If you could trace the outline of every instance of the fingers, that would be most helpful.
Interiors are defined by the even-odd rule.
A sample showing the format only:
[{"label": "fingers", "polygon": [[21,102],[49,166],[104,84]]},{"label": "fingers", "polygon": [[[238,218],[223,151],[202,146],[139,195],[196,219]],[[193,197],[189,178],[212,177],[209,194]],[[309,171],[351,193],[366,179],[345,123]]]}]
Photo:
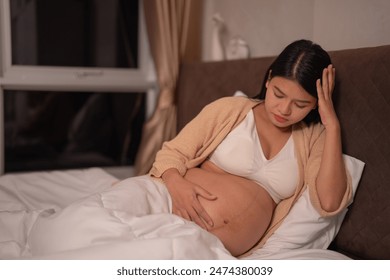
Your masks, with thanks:
[{"label": "fingers", "polygon": [[[197,198],[194,204],[194,207],[199,216],[210,226],[212,227],[214,224],[212,219],[207,212],[203,207]],[[217,198],[218,197],[213,194],[200,187],[196,188],[197,196],[200,196],[207,200],[216,200]]]},{"label": "fingers", "polygon": [[335,77],[336,77],[335,73],[336,69],[331,65],[330,64],[331,68],[329,71],[330,75],[328,76],[329,80],[329,84],[331,85],[330,90],[331,94],[332,94],[334,89],[335,83]]},{"label": "fingers", "polygon": [[323,98],[323,99],[327,100],[331,99],[335,84],[335,69],[331,63],[328,67],[323,69],[322,76],[322,83],[320,79],[319,78],[316,82],[317,90],[319,99]]},{"label": "fingers", "polygon": [[174,208],[172,212],[176,215],[181,217],[186,220],[195,222],[198,225],[204,229],[207,230],[209,225],[209,227],[213,227],[213,222],[211,218],[198,201],[198,204],[194,203],[195,204],[191,206],[186,209],[184,209]]},{"label": "fingers", "polygon": [[[209,225],[211,227],[213,226],[213,222],[211,218],[200,204],[198,201],[198,204],[193,205],[191,216],[191,220],[201,227],[206,230],[207,230]],[[207,222],[207,226],[206,224]]]},{"label": "fingers", "polygon": [[186,209],[182,209],[176,208],[173,211],[173,213],[187,220],[191,220],[190,221],[192,220],[189,214]]},{"label": "fingers", "polygon": [[327,76],[328,90],[330,96],[332,95],[335,83],[335,69],[331,63],[325,70],[327,70],[323,72],[326,72]]},{"label": "fingers", "polygon": [[200,221],[204,226],[206,222],[208,226],[213,227],[214,225],[212,218],[211,218],[207,212],[200,203],[198,199],[196,199],[196,201],[193,206],[196,213],[196,216],[194,222],[197,222],[195,223],[199,224],[197,221],[198,217]]},{"label": "fingers", "polygon": [[200,187],[198,187],[194,190],[196,191],[196,195],[193,199],[192,204],[192,208],[195,212],[190,213],[192,220],[199,225],[204,228],[207,229],[205,222],[208,226],[213,227],[214,224],[212,219],[204,208],[201,204],[198,198],[198,196],[200,196],[208,200],[214,200],[218,198],[204,189]]},{"label": "fingers", "polygon": [[321,83],[321,80],[319,79],[317,79],[316,84],[317,92],[318,96],[318,100],[321,101],[324,99],[324,95]]},{"label": "fingers", "polygon": [[322,78],[322,88],[325,100],[329,96],[328,91],[329,93],[329,82],[328,78],[329,74],[328,68],[324,68],[326,69],[323,69]]},{"label": "fingers", "polygon": [[322,75],[321,81],[319,78],[316,82],[316,86],[318,95],[318,109],[320,116],[322,124],[326,127],[330,127],[334,124],[337,125],[338,121],[334,108],[332,98],[333,91],[335,86],[335,69],[331,64],[323,70]]},{"label": "fingers", "polygon": [[197,195],[201,196],[206,199],[209,200],[213,200],[217,199],[217,197],[206,190],[200,187],[199,186],[196,190]]},{"label": "fingers", "polygon": [[206,230],[210,227],[215,226],[212,219],[207,212],[203,207],[199,201],[198,196],[200,196],[208,200],[213,200],[217,199],[217,197],[200,187],[196,187],[198,188],[194,188],[194,192],[187,198],[186,202],[178,203],[173,203],[172,210],[173,214],[177,215],[187,220],[194,222],[201,227]]}]

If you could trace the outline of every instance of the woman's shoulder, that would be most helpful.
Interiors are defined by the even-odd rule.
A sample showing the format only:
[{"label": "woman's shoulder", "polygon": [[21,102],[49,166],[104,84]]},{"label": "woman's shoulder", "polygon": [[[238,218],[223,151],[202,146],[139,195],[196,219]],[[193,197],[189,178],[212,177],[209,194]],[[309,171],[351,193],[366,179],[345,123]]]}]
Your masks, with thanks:
[{"label": "woman's shoulder", "polygon": [[226,96],[228,97],[223,97],[216,100],[208,104],[205,108],[209,108],[213,109],[220,108],[235,108],[240,109],[238,108],[253,107],[257,105],[257,104],[261,102],[260,100],[252,99],[245,96]]}]

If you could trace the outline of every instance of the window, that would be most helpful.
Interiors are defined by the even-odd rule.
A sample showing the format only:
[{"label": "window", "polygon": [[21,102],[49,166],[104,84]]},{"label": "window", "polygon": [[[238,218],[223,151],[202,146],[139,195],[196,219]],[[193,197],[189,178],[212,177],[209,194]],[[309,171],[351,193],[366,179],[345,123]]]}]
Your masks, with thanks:
[{"label": "window", "polygon": [[5,172],[77,168],[96,166],[110,166],[133,165],[135,157],[135,153],[139,144],[145,113],[145,94],[141,93],[85,92],[62,92],[5,90],[4,95],[4,137]]},{"label": "window", "polygon": [[[155,79],[152,61],[150,57],[142,10],[142,1],[108,0],[0,0],[0,33],[1,37],[0,54],[0,92],[2,96],[2,105],[4,113],[0,115],[0,129],[6,133],[0,143],[3,157],[0,167],[2,171],[10,171],[18,169],[27,170],[14,165],[15,156],[22,153],[23,149],[11,150],[17,146],[37,144],[50,149],[42,139],[32,138],[27,140],[17,133],[22,131],[21,125],[26,125],[26,121],[33,123],[31,116],[37,117],[40,111],[40,119],[51,115],[47,112],[41,112],[46,104],[52,110],[58,101],[61,109],[66,115],[72,111],[74,115],[59,120],[68,125],[54,124],[60,134],[67,135],[68,140],[77,127],[81,127],[81,115],[90,110],[93,104],[95,109],[104,104],[108,106],[102,112],[118,109],[108,122],[119,121],[118,116],[126,118],[132,116],[136,124],[127,124],[127,129],[141,128],[141,123],[154,107],[151,97],[155,95]],[[123,125],[115,124],[109,131],[114,131],[119,136],[120,142],[114,150],[96,153],[110,156],[107,162],[113,160],[112,165],[131,164],[133,151],[128,151],[129,147],[136,150],[126,137],[139,135],[141,131],[123,131]],[[129,102],[127,116],[126,109],[116,107],[122,102]],[[69,144],[61,144],[60,155],[69,148]],[[90,165],[107,165],[101,160],[92,161]],[[88,165],[85,161],[73,167]],[[38,168],[37,162],[33,169],[47,169],[47,167]],[[116,137],[104,136],[111,141]],[[65,109],[71,102],[75,106]],[[83,121],[93,123],[90,119]],[[34,155],[32,161],[38,160]]]},{"label": "window", "polygon": [[138,1],[111,0],[113,1],[101,0],[14,0],[10,1],[11,47],[12,56],[11,61],[12,65],[60,66],[83,67],[138,68],[138,16]]}]

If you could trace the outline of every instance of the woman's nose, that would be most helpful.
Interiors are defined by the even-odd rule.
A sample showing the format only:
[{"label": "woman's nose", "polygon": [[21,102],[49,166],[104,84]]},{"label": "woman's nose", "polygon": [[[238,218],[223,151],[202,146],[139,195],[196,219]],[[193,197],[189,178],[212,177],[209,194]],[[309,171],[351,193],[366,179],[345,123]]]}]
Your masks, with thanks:
[{"label": "woman's nose", "polygon": [[279,110],[281,114],[286,116],[291,114],[291,106],[290,102],[286,101],[286,102],[281,103],[279,109]]}]

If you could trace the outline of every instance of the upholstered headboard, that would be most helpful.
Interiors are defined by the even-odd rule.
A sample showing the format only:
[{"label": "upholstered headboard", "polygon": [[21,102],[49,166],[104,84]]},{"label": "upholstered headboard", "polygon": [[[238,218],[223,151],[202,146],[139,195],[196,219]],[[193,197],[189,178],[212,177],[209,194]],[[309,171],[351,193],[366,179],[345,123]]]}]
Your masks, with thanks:
[{"label": "upholstered headboard", "polygon": [[[335,101],[343,132],[344,152],[365,162],[366,166],[353,204],[349,211],[338,235],[331,248],[356,258],[371,259],[390,259],[390,46],[344,50],[331,52],[332,61],[336,68],[337,84],[335,91]],[[178,129],[180,129],[200,111],[206,104],[220,97],[232,95],[235,91],[240,90],[250,96],[254,96],[259,92],[264,75],[273,59],[273,57],[216,62],[182,64],[177,90],[178,120]]]}]

